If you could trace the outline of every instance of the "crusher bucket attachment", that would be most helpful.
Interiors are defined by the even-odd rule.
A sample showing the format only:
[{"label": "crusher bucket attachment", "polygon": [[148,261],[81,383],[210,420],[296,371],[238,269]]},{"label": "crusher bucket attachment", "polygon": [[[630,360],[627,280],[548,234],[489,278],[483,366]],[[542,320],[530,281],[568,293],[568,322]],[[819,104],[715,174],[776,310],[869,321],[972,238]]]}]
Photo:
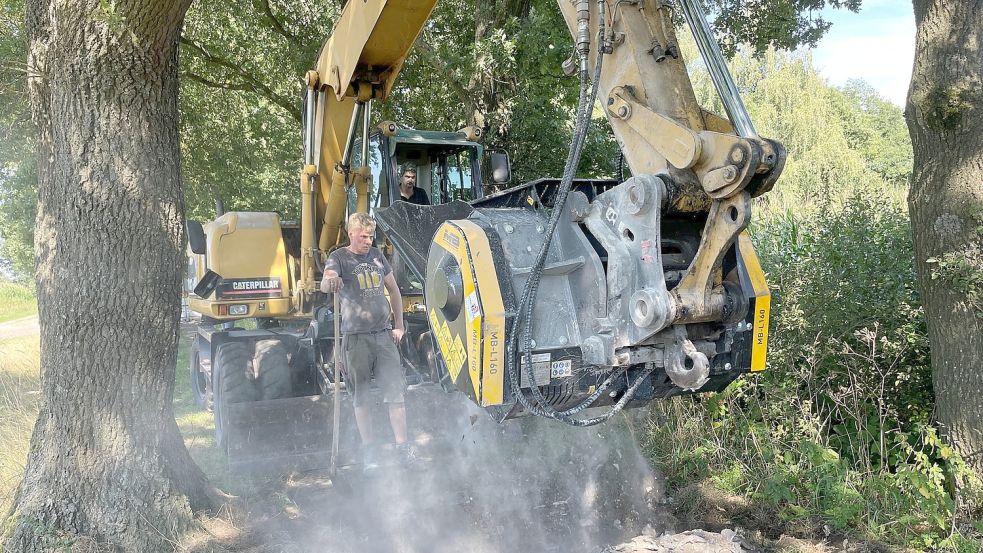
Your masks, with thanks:
[{"label": "crusher bucket attachment", "polygon": [[[498,422],[532,413],[586,426],[601,423],[625,408],[681,394],[723,390],[743,373],[764,370],[770,295],[750,240],[740,230],[737,219],[699,218],[673,209],[675,182],[671,174],[640,174],[624,181],[574,180],[561,212],[556,204],[560,182],[554,179],[540,179],[458,206],[409,207],[401,201],[377,212],[377,220],[394,246],[424,284],[426,317],[433,337],[441,376]],[[714,235],[734,233],[733,241],[714,238],[715,258],[699,257],[714,220],[732,225]],[[520,301],[535,273],[535,298],[523,312]],[[548,232],[552,234],[548,249],[539,257]],[[733,217],[745,212],[734,207]]]}]

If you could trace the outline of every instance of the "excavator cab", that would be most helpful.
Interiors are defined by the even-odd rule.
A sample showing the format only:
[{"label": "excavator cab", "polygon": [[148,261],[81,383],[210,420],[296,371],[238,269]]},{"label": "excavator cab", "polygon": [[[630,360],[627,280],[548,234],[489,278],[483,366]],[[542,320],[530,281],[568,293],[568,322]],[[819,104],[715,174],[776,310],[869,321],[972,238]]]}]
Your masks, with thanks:
[{"label": "excavator cab", "polygon": [[[482,145],[468,138],[464,131],[456,132],[424,131],[406,128],[400,128],[393,131],[377,130],[370,134],[368,147],[366,152],[372,185],[369,191],[370,212],[387,207],[400,200],[399,189],[401,168],[409,166],[415,168],[417,173],[417,187],[423,189],[432,205],[442,204],[457,200],[470,201],[484,197],[481,170],[484,151]],[[363,166],[361,140],[357,140],[352,157],[352,165],[356,167]],[[355,196],[349,198],[348,211],[353,214],[357,208]],[[389,123],[384,123],[379,127],[386,128]]]},{"label": "excavator cab", "polygon": [[[374,131],[370,133],[368,147],[362,149],[361,138],[355,139],[352,156],[352,167],[363,167],[362,155],[367,156],[371,185],[369,189],[369,211],[374,215],[402,200],[399,190],[403,168],[410,167],[416,169],[417,179],[416,186],[424,190],[430,205],[441,205],[456,201],[468,202],[484,197],[482,171],[484,146],[471,138],[477,138],[469,128],[454,132],[420,130],[398,127],[389,122],[384,122]],[[407,269],[401,251],[393,250],[386,234],[380,233],[375,244],[387,252],[402,293],[422,302],[423,277]],[[348,214],[357,211],[357,198],[353,195],[348,198]],[[403,205],[413,214],[417,213],[412,207]]]}]

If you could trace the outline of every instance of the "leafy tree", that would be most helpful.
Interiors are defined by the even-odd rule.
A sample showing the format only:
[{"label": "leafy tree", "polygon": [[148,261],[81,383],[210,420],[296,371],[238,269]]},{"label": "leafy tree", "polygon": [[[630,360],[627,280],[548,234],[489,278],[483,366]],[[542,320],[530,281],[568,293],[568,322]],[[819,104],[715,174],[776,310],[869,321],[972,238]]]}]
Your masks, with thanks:
[{"label": "leafy tree", "polygon": [[[860,188],[880,187],[881,181],[861,153],[850,140],[852,122],[844,118],[845,111],[861,111],[858,101],[844,97],[843,93],[826,85],[823,79],[814,68],[808,54],[791,53],[769,49],[758,57],[745,51],[731,59],[730,67],[758,132],[765,136],[779,138],[788,150],[788,159],[781,179],[773,190],[759,200],[760,204],[769,205],[778,210],[814,208],[821,202],[840,202]],[[723,108],[705,68],[699,65],[693,69],[693,80],[698,100],[710,110],[723,113]]]},{"label": "leafy tree", "polygon": [[902,186],[907,186],[912,173],[913,155],[911,141],[900,109],[890,102],[878,96],[871,86],[863,81],[849,81],[843,92],[844,97],[841,104],[846,121],[845,132],[851,147],[859,151],[865,160],[868,168],[880,175],[885,181]]},{"label": "leafy tree", "polygon": [[23,278],[33,271],[32,232],[36,211],[36,170],[33,162],[31,130],[26,94],[26,40],[22,18],[24,5],[22,0],[8,0],[0,3],[0,237],[0,257],[10,260],[12,270]]},{"label": "leafy tree", "polygon": [[714,23],[721,45],[725,51],[733,53],[739,45],[750,45],[756,53],[762,53],[769,47],[790,50],[800,46],[814,47],[831,25],[821,17],[820,11],[825,7],[842,8],[858,11],[863,0],[770,0],[766,2],[747,2],[743,0],[702,0],[717,16]]},{"label": "leafy tree", "polygon": [[283,215],[294,218],[298,215],[297,175],[302,155],[301,126],[301,97],[304,73],[313,63],[326,31],[340,12],[340,2],[322,6],[294,0],[272,3],[268,0],[240,0],[232,1],[202,0],[194,3],[188,13],[181,41],[181,114],[183,178],[191,218],[211,219],[215,199],[223,198],[226,209],[279,211]]}]

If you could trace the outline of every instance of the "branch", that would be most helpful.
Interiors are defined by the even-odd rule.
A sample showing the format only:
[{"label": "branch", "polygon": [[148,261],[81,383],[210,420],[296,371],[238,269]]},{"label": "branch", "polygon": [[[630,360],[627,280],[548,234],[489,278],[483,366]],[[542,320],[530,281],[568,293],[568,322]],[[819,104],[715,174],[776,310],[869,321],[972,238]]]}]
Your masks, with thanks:
[{"label": "branch", "polygon": [[209,52],[203,47],[182,36],[181,41],[182,45],[196,52],[209,62],[231,70],[236,76],[242,79],[242,83],[233,85],[229,84],[223,85],[215,81],[209,81],[201,77],[190,77],[198,82],[217,88],[226,88],[232,90],[239,90],[255,92],[265,97],[285,110],[299,122],[303,121],[301,111],[289,98],[277,93],[250,73],[242,69],[238,64]]},{"label": "branch", "polygon": [[240,91],[253,91],[254,89],[249,83],[233,83],[214,81],[193,73],[184,70],[180,75],[210,88]]},{"label": "branch", "polygon": [[428,41],[422,32],[415,43],[418,50],[427,60],[430,65],[436,67],[446,77],[446,81],[452,90],[462,103],[470,108],[476,104],[475,100],[472,94],[456,79],[452,76],[453,74],[442,57],[438,55]]},{"label": "branch", "polygon": [[292,43],[299,46],[303,46],[303,44],[297,36],[287,31],[282,24],[273,13],[269,0],[259,0],[263,13],[267,16],[276,32]]}]

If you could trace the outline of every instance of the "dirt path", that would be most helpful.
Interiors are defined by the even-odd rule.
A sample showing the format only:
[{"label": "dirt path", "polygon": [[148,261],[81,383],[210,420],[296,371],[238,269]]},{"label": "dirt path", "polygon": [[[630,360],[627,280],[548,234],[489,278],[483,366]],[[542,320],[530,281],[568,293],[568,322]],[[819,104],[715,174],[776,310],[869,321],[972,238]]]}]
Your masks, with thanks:
[{"label": "dirt path", "polygon": [[[421,457],[409,466],[390,459],[385,468],[366,475],[354,464],[332,479],[326,471],[303,473],[252,490],[241,498],[237,528],[232,539],[220,538],[224,531],[208,530],[215,538],[188,549],[193,552],[280,553],[499,553],[514,552],[567,553],[697,551],[735,553],[748,550],[727,533],[670,534],[679,530],[665,503],[664,478],[650,466],[638,446],[629,420],[610,421],[604,430],[571,428],[540,419],[524,419],[500,426],[484,416],[473,417],[448,411],[441,417],[453,423],[427,440],[418,435]],[[439,403],[417,398],[417,405]]]},{"label": "dirt path", "polygon": [[35,335],[39,334],[39,324],[37,315],[0,323],[0,340],[25,336]]}]

